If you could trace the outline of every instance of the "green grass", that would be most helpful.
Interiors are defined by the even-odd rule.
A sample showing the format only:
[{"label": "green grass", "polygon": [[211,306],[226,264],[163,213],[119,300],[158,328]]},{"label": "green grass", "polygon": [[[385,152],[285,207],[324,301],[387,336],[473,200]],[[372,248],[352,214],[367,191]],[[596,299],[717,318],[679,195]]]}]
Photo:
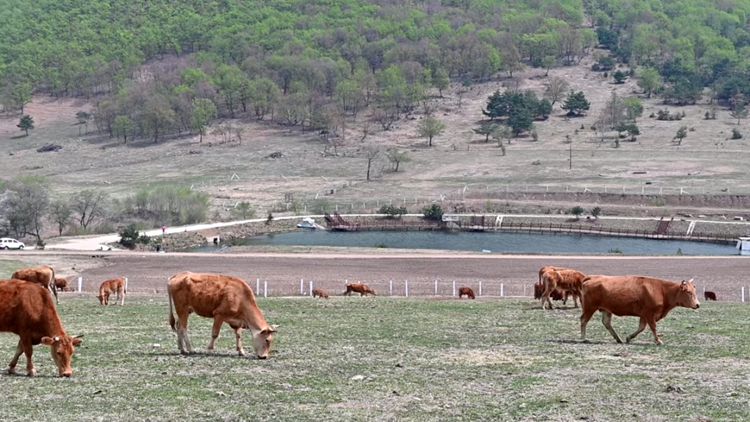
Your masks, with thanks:
[{"label": "green grass", "polygon": [[[582,418],[601,420],[742,420],[748,418],[750,334],[746,331],[750,305],[707,303],[699,311],[676,309],[658,326],[666,345],[656,346],[646,331],[630,345],[615,344],[596,315],[588,325],[589,344],[579,343],[578,309],[542,311],[536,302],[504,300],[470,301],[421,299],[333,298],[329,301],[305,299],[261,299],[260,306],[279,332],[271,359],[263,361],[235,356],[233,333],[225,326],[214,354],[205,353],[210,331],[210,320],[192,316],[190,330],[192,343],[201,353],[186,358],[178,354],[175,337],[168,327],[165,296],[130,298],[125,306],[99,307],[93,298],[64,297],[59,309],[69,334],[85,334],[84,344],[76,353],[73,379],[58,379],[48,351],[37,346],[35,356],[39,378],[0,375],[0,391],[4,391],[0,420],[372,420],[576,420]],[[18,337],[4,333],[0,337],[0,360],[4,365],[11,358]],[[614,318],[615,329],[624,336],[637,326],[636,318]],[[245,345],[250,348],[250,340],[246,332]]]}]

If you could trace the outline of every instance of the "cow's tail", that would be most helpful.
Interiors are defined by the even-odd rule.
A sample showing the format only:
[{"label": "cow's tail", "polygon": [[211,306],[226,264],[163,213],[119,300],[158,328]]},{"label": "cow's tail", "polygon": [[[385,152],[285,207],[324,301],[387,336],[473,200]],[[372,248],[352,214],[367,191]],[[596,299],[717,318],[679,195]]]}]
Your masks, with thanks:
[{"label": "cow's tail", "polygon": [[55,297],[56,303],[60,304],[59,303],[58,295],[57,291],[56,282],[55,272],[53,267],[49,266],[49,267],[51,271],[51,279],[48,283],[48,289],[51,289]]},{"label": "cow's tail", "polygon": [[176,321],[173,312],[173,303],[171,291],[168,286],[167,290],[168,294],[169,302],[169,320],[170,326],[173,331],[176,331]]}]

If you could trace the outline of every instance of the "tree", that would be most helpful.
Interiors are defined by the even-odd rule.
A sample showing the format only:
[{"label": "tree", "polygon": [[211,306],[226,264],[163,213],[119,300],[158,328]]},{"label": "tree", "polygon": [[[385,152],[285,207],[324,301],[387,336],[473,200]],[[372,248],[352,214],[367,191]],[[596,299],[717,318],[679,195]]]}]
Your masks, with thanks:
[{"label": "tree", "polygon": [[199,134],[199,142],[202,143],[202,139],[205,134],[206,129],[208,125],[217,115],[217,108],[212,100],[204,98],[201,98],[193,100],[193,109],[191,119],[191,129],[197,131]]},{"label": "tree", "polygon": [[545,70],[545,76],[548,76],[550,68],[555,65],[556,61],[556,58],[552,55],[548,55],[543,58],[541,63]]},{"label": "tree", "polygon": [[154,139],[154,143],[158,142],[160,133],[167,131],[169,127],[173,125],[176,119],[176,114],[170,105],[166,97],[160,94],[156,94],[148,98],[142,111],[143,115],[143,123],[147,132],[150,132]]},{"label": "tree", "polygon": [[639,78],[637,84],[643,89],[646,94],[648,98],[651,98],[652,93],[656,92],[661,88],[662,82],[662,78],[657,69],[649,67],[645,67],[640,69],[637,73]]},{"label": "tree", "polygon": [[106,208],[107,194],[101,191],[96,191],[87,189],[79,192],[72,197],[71,204],[71,209],[78,214],[78,223],[85,231],[93,221],[104,216]]},{"label": "tree", "polygon": [[425,219],[435,221],[441,221],[444,213],[443,209],[437,204],[432,204],[432,205],[424,207],[422,211]]},{"label": "tree", "polygon": [[127,142],[128,134],[133,132],[135,129],[135,123],[128,116],[120,115],[116,117],[112,126],[113,133],[118,137],[122,136],[126,145]]},{"label": "tree", "polygon": [[601,215],[601,208],[597,206],[598,207],[594,207],[591,211],[591,215],[596,219],[598,219],[599,215]]},{"label": "tree", "polygon": [[498,148],[500,148],[502,156],[505,156],[506,152],[504,141],[507,140],[509,145],[513,135],[512,129],[507,126],[501,125],[496,127],[492,134],[493,140],[497,141]]},{"label": "tree", "polygon": [[431,147],[433,138],[442,134],[445,128],[445,124],[440,121],[436,118],[430,115],[428,115],[423,118],[418,127],[419,136],[428,138],[428,147]]},{"label": "tree", "polygon": [[444,97],[443,96],[443,90],[447,89],[450,85],[450,79],[448,74],[446,70],[441,67],[434,72],[432,76],[432,83],[434,87],[438,89],[440,98]]},{"label": "tree", "polygon": [[615,82],[615,84],[623,84],[627,78],[627,74],[621,71],[622,70],[618,70],[613,73],[613,77]]},{"label": "tree", "polygon": [[570,209],[570,213],[574,215],[576,218],[577,221],[579,219],[581,214],[583,214],[584,210],[581,206],[576,206]]},{"label": "tree", "polygon": [[739,127],[741,119],[748,117],[748,111],[744,97],[742,94],[738,94],[733,97],[732,105],[732,109],[730,113],[732,117],[737,119],[737,124]]},{"label": "tree", "polygon": [[569,85],[565,80],[559,77],[552,77],[547,81],[545,85],[544,98],[548,99],[554,107],[555,103],[561,99],[564,94],[568,89]]},{"label": "tree", "polygon": [[386,155],[388,159],[393,165],[394,172],[399,172],[399,164],[404,163],[411,161],[411,159],[408,155],[408,151],[401,151],[395,148],[390,148],[392,149],[387,150]]},{"label": "tree", "polygon": [[370,182],[371,178],[371,167],[376,158],[380,155],[381,151],[380,145],[372,144],[367,144],[363,149],[367,163],[366,170],[366,181]]},{"label": "tree", "polygon": [[590,106],[589,102],[582,91],[575,92],[571,91],[565,101],[561,108],[568,111],[568,116],[582,116],[585,111],[589,110]]},{"label": "tree", "polygon": [[496,122],[489,121],[491,122],[482,122],[479,128],[471,129],[476,133],[480,135],[485,135],[485,142],[489,142],[489,139],[493,132],[497,129],[498,125]]},{"label": "tree", "polygon": [[28,235],[35,236],[39,242],[41,239],[41,234],[43,226],[43,218],[49,205],[48,191],[46,186],[40,179],[28,178],[23,178],[9,184],[9,193],[6,205],[5,216],[9,231],[11,231],[18,237],[22,237]]},{"label": "tree", "polygon": [[29,115],[23,115],[20,119],[19,124],[16,124],[18,128],[25,131],[25,136],[29,136],[29,130],[34,129],[34,123],[33,118]]},{"label": "tree", "polygon": [[682,140],[687,136],[687,127],[685,126],[681,126],[676,133],[675,138],[674,136],[673,140],[676,139],[678,145],[681,145]]},{"label": "tree", "polygon": [[72,211],[67,201],[63,200],[58,200],[50,203],[49,213],[53,221],[58,227],[58,235],[61,236],[64,229],[70,222],[72,215]]},{"label": "tree", "polygon": [[256,210],[252,206],[250,203],[244,201],[239,203],[233,208],[232,213],[236,218],[243,220],[254,218],[256,214]]},{"label": "tree", "polygon": [[31,83],[27,81],[22,81],[24,82],[10,83],[5,87],[4,97],[3,101],[7,107],[15,110],[19,110],[23,116],[25,105],[31,102],[33,90]]},{"label": "tree", "polygon": [[81,126],[85,126],[85,133],[88,133],[88,124],[92,116],[90,113],[83,111],[78,111],[76,114],[77,123],[79,126],[79,136],[81,136]]},{"label": "tree", "polygon": [[533,125],[533,116],[531,112],[528,108],[524,107],[518,107],[513,109],[513,113],[509,116],[508,123],[512,130],[514,135],[517,136],[523,132],[531,129]]}]

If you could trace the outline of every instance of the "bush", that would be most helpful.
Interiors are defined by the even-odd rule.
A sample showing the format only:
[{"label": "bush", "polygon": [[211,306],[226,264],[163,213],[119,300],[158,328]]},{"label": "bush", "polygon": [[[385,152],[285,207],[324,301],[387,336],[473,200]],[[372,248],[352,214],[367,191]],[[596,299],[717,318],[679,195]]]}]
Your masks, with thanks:
[{"label": "bush", "polygon": [[151,238],[145,234],[141,235],[138,229],[135,224],[131,224],[119,231],[120,238],[119,243],[123,246],[129,249],[135,248],[136,244],[140,243],[145,245],[150,243]]},{"label": "bush", "polygon": [[738,139],[742,139],[743,137],[742,133],[737,128],[733,128],[732,131],[731,139],[735,140]]},{"label": "bush", "polygon": [[575,215],[577,219],[584,211],[584,209],[580,206],[576,206],[572,208],[571,208],[569,212],[574,215]]},{"label": "bush", "polygon": [[431,206],[423,208],[423,214],[425,219],[433,221],[441,221],[444,213],[443,209],[437,204],[432,204]]},{"label": "bush", "polygon": [[407,212],[406,207],[397,207],[390,205],[384,205],[377,211],[381,214],[386,214],[388,218],[399,218]]}]

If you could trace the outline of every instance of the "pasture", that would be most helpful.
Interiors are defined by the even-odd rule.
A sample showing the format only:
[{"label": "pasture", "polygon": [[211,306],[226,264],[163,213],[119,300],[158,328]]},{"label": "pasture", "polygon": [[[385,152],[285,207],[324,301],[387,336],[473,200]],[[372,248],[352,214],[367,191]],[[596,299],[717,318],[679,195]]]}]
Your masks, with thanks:
[{"label": "pasture", "polygon": [[[579,309],[542,311],[535,300],[484,298],[479,300],[336,297],[326,300],[303,298],[260,298],[259,304],[270,323],[280,325],[270,360],[236,357],[232,331],[224,325],[215,353],[204,352],[210,336],[210,320],[191,316],[189,332],[194,345],[201,353],[187,357],[177,354],[176,337],[169,329],[167,295],[131,295],[124,306],[101,307],[92,295],[70,295],[64,296],[58,309],[69,335],[84,334],[84,343],[75,354],[73,379],[58,378],[47,348],[35,347],[38,378],[0,375],[4,404],[0,409],[0,420],[390,420],[704,420],[741,420],[749,418],[750,337],[746,330],[750,307],[739,303],[703,303],[697,312],[677,307],[658,326],[666,345],[656,347],[650,334],[644,331],[631,345],[616,345],[595,314],[587,329],[590,343],[579,343]],[[0,333],[0,363],[5,366],[15,350],[17,336]],[[638,324],[636,318],[614,318],[614,328],[622,334],[630,334]]]}]

